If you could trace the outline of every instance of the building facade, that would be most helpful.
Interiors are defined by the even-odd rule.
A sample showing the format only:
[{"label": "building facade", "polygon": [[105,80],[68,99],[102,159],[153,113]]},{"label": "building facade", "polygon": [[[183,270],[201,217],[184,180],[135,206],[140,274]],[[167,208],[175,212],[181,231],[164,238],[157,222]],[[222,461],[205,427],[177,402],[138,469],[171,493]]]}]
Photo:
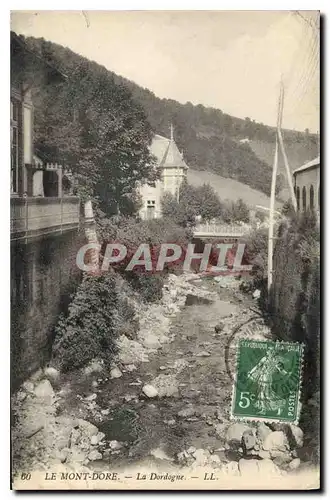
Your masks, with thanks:
[{"label": "building facade", "polygon": [[65,308],[80,279],[80,273],[76,265],[76,255],[78,250],[85,242],[84,236],[80,231],[80,199],[76,196],[72,196],[70,174],[59,164],[34,151],[33,89],[45,84],[50,85],[65,84],[65,77],[40,57],[29,50],[23,39],[11,32],[11,115],[10,126],[11,134],[10,197],[11,211],[10,215],[11,229],[11,348],[12,383],[13,389],[32,372],[45,364],[49,358],[54,331],[59,315]]},{"label": "building facade", "polygon": [[183,154],[179,150],[174,140],[172,125],[170,139],[159,135],[154,136],[151,146],[151,153],[157,158],[157,166],[161,172],[160,179],[156,181],[155,186],[151,186],[146,184],[140,187],[140,193],[143,205],[139,213],[142,219],[147,220],[161,217],[161,201],[165,192],[169,192],[174,196],[178,198],[180,186],[187,175],[188,167],[183,158]]},{"label": "building facade", "polygon": [[297,203],[297,208],[300,212],[308,210],[320,211],[320,157],[318,157],[313,160],[296,169],[293,173],[294,187]]}]

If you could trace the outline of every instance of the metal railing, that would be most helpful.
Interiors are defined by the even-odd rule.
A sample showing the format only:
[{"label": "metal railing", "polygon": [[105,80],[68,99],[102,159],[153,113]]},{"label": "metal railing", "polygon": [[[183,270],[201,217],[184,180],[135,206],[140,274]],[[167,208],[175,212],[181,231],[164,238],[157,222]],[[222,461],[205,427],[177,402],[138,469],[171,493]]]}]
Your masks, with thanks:
[{"label": "metal railing", "polygon": [[41,197],[11,198],[11,240],[26,238],[56,232],[61,232],[79,226],[80,212],[80,197],[72,196],[60,198],[54,197]]},{"label": "metal railing", "polygon": [[237,236],[238,237],[244,235],[249,231],[247,226],[236,225],[216,224],[200,224],[195,227],[194,232],[194,236],[221,236],[223,237],[228,236],[233,237]]}]

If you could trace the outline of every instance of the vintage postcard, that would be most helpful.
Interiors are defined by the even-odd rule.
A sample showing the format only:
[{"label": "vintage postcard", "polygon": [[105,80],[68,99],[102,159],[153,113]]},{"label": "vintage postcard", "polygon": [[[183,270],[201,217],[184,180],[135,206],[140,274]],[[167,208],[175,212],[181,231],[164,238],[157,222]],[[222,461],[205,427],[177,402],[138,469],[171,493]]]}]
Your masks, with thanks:
[{"label": "vintage postcard", "polygon": [[10,33],[10,148],[11,332],[11,485],[14,490],[316,490],[320,488],[320,49],[321,17],[319,11],[49,11],[12,11]]}]

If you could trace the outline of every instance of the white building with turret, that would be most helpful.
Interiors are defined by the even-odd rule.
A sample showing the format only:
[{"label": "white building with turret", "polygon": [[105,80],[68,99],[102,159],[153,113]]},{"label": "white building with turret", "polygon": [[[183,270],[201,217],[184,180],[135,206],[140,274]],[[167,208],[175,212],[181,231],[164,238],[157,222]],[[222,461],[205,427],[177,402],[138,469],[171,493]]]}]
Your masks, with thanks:
[{"label": "white building with turret", "polygon": [[161,169],[161,178],[156,183],[154,187],[146,184],[140,187],[140,193],[142,197],[143,205],[139,213],[143,220],[157,218],[161,216],[161,200],[165,192],[169,192],[174,196],[178,197],[180,187],[187,174],[188,167],[183,158],[183,154],[179,150],[174,140],[173,133],[173,128],[171,125],[171,134],[170,139],[156,134],[153,139],[151,146],[151,152],[157,159],[157,167]]}]

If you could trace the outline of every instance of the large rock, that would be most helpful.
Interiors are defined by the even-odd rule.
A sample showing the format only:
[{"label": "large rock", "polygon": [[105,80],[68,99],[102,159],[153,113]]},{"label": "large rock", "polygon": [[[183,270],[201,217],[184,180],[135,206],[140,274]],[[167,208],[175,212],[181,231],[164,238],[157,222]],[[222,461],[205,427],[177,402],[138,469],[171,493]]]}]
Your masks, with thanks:
[{"label": "large rock", "polygon": [[34,389],[34,393],[37,398],[44,399],[47,403],[51,404],[53,402],[55,395],[54,391],[50,382],[48,382],[50,381],[45,379],[38,383]]},{"label": "large rock", "polygon": [[202,351],[198,353],[197,352],[196,357],[209,357],[212,355],[208,352],[206,351]]},{"label": "large rock", "polygon": [[109,446],[112,451],[117,451],[123,448],[123,444],[120,442],[116,440],[113,440],[109,442]]},{"label": "large rock", "polygon": [[118,356],[121,363],[125,365],[129,365],[140,362],[149,362],[147,351],[140,343],[133,340],[129,340],[125,335],[121,335],[117,341],[118,350],[119,352]]},{"label": "large rock", "polygon": [[264,478],[268,476],[277,476],[281,474],[280,470],[275,463],[271,462],[273,461],[269,459],[265,459],[263,460],[259,460],[257,464],[258,468],[259,474],[261,474]]},{"label": "large rock", "polygon": [[55,382],[60,378],[60,372],[56,369],[53,367],[48,367],[44,369],[44,374],[50,381]]},{"label": "large rock", "polygon": [[89,453],[88,458],[88,460],[93,461],[102,459],[102,455],[99,451],[95,450],[93,450]]},{"label": "large rock", "polygon": [[304,434],[301,428],[293,424],[291,424],[289,428],[290,428],[291,434],[292,440],[293,438],[294,446],[295,448],[299,448],[303,447],[303,440]]},{"label": "large rock", "polygon": [[100,361],[94,360],[96,361],[92,361],[84,370],[85,375],[89,375],[95,373],[100,373],[102,372],[104,367],[102,363]]},{"label": "large rock", "polygon": [[285,467],[288,463],[292,461],[292,456],[289,451],[285,451],[271,450],[270,453],[272,459],[275,464],[280,467]]},{"label": "large rock", "polygon": [[243,450],[250,450],[254,448],[257,442],[256,437],[256,433],[255,429],[251,428],[248,430],[244,431],[242,438],[243,448]]},{"label": "large rock", "polygon": [[288,464],[288,468],[291,470],[296,470],[300,465],[300,458],[296,458],[294,459]]},{"label": "large rock", "polygon": [[162,460],[171,461],[175,460],[173,458],[169,457],[165,451],[161,448],[157,448],[150,451],[150,455],[157,459]]},{"label": "large rock", "polygon": [[113,367],[115,368],[111,369],[110,374],[110,378],[113,379],[119,378],[122,377],[122,373],[119,369],[118,367]]},{"label": "large rock", "polygon": [[254,299],[259,299],[261,295],[261,291],[257,289],[258,290],[255,290],[252,296]]},{"label": "large rock", "polygon": [[98,434],[92,436],[91,439],[90,444],[93,445],[98,445],[102,440],[105,436],[105,434],[101,432],[96,433]]},{"label": "large rock", "polygon": [[98,433],[98,428],[94,425],[91,423],[87,421],[82,419],[78,419],[78,424],[79,428],[84,434],[90,438],[94,435],[97,435]]},{"label": "large rock", "polygon": [[33,393],[34,389],[34,383],[30,381],[25,381],[22,385],[23,389],[27,392],[29,393]]},{"label": "large rock", "polygon": [[177,378],[173,375],[167,375],[161,374],[152,381],[152,385],[157,391],[159,397],[168,397],[177,396],[179,392],[178,383]]},{"label": "large rock", "polygon": [[219,322],[215,327],[215,329],[214,327],[216,333],[218,333],[222,332],[222,331],[225,327],[225,323],[223,322]]},{"label": "large rock", "polygon": [[148,398],[153,398],[158,396],[158,391],[154,386],[150,384],[147,384],[143,386],[142,391]]},{"label": "large rock", "polygon": [[178,417],[183,418],[191,417],[195,415],[196,411],[193,407],[190,406],[178,412]]},{"label": "large rock", "polygon": [[255,459],[250,459],[248,460],[243,458],[239,460],[238,465],[239,470],[242,476],[248,476],[252,478],[259,472],[258,464],[259,460]]},{"label": "large rock", "polygon": [[262,445],[263,449],[270,452],[271,456],[276,456],[276,452],[280,451],[281,452],[286,452],[289,448],[289,446],[287,438],[283,431],[273,431],[265,438]]},{"label": "large rock", "polygon": [[239,476],[240,474],[238,463],[239,462],[234,461],[230,461],[230,462],[222,464],[221,471],[226,474],[235,476]]},{"label": "large rock", "polygon": [[204,467],[208,462],[210,455],[209,451],[207,450],[202,449],[198,449],[192,454],[195,459],[194,466],[197,467]]},{"label": "large rock", "polygon": [[226,433],[226,442],[230,447],[234,447],[237,448],[241,446],[243,434],[251,428],[247,425],[242,423],[236,422],[229,426]]},{"label": "large rock", "polygon": [[266,437],[273,431],[263,422],[258,422],[257,428],[256,432],[257,438],[260,442],[263,442]]}]

